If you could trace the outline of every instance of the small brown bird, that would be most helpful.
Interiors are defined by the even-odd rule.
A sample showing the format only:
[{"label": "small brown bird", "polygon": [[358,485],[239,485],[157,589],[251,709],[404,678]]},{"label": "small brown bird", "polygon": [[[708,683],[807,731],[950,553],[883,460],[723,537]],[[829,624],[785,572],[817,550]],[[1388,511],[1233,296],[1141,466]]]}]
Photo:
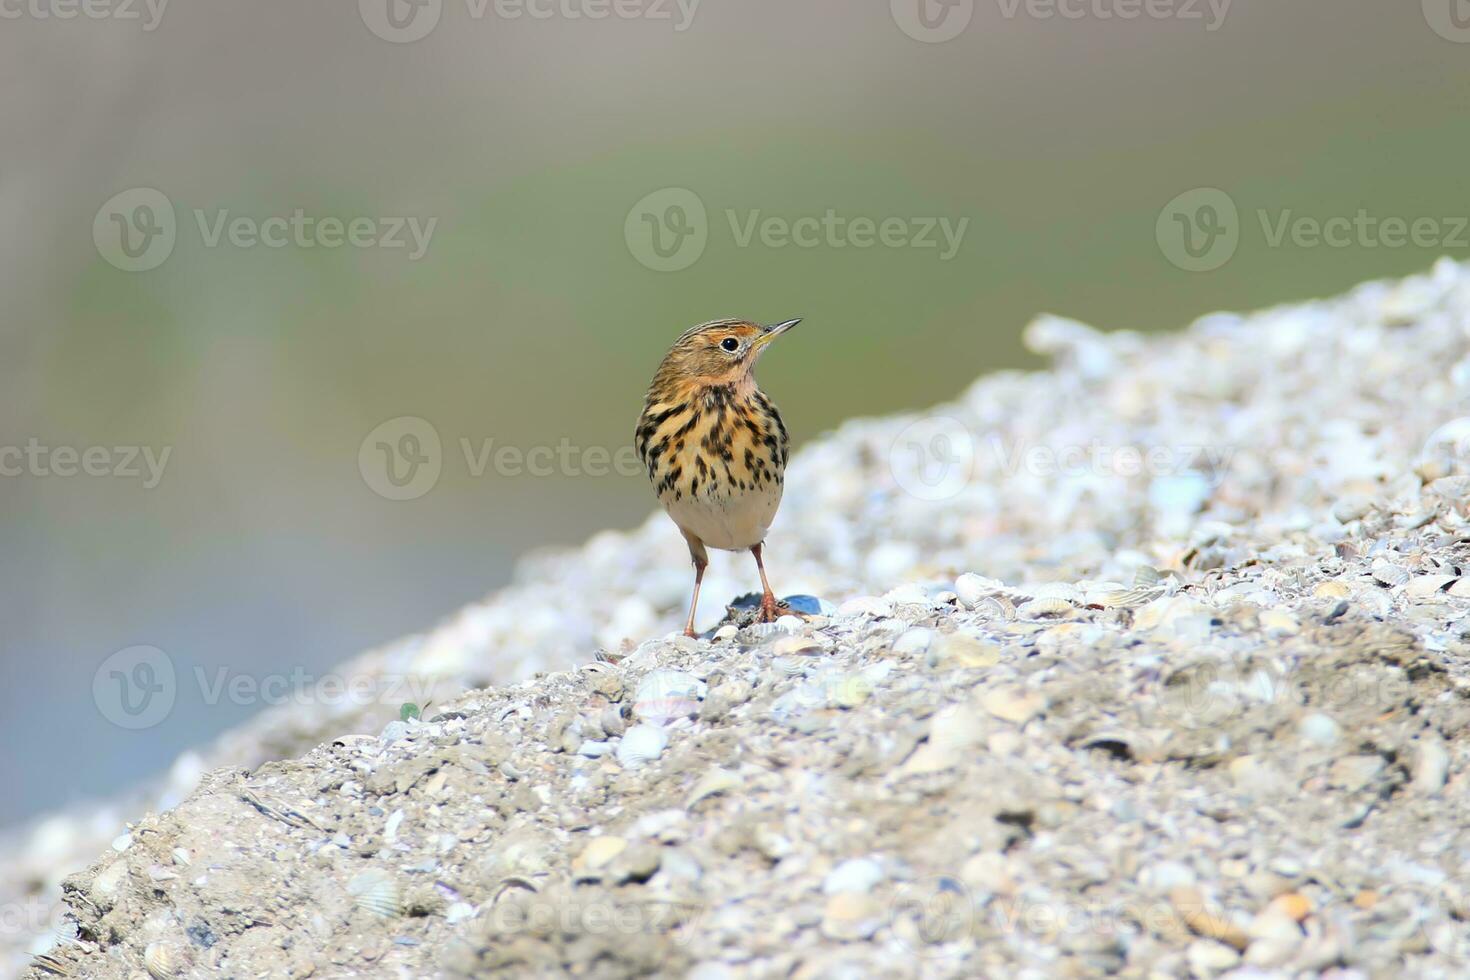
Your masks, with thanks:
[{"label": "small brown bird", "polygon": [[781,500],[790,439],[775,404],[756,386],[753,367],[768,344],[801,321],[797,318],[768,327],[733,319],[708,322],[685,331],[665,356],[649,388],[636,432],[636,446],[660,501],[687,541],[695,571],[695,583],[685,634],[692,637],[701,583],[708,561],[706,546],[732,551],[750,550],[755,558],[762,582],[761,622],[774,621],[779,608],[765,572],[761,548]]}]

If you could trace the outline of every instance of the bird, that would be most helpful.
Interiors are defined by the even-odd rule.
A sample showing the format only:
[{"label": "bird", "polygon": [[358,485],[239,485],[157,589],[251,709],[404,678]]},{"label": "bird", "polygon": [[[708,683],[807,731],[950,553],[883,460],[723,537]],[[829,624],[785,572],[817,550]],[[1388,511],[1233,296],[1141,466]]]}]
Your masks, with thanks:
[{"label": "bird", "polygon": [[763,559],[763,545],[782,498],[790,437],[775,403],[757,386],[753,368],[770,343],[802,321],[798,318],[766,326],[744,319],[722,319],[696,325],[679,336],[662,360],[649,387],[635,433],[635,445],[658,499],[687,542],[696,577],[684,634],[696,638],[694,626],[702,580],[708,564],[708,548],[738,552],[751,551],[763,585],[759,621],[773,622],[781,609],[769,583]]}]

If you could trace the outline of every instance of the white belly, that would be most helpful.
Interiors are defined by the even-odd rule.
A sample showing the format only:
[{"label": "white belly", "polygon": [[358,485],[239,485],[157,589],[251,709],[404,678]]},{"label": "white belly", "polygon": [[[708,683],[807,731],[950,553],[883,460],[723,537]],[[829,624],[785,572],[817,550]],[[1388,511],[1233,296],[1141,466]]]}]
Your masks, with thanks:
[{"label": "white belly", "polygon": [[670,516],[679,526],[703,541],[706,546],[722,550],[739,551],[748,549],[763,542],[778,509],[782,493],[781,484],[769,483],[764,486],[728,497],[686,496],[680,500],[666,502],[665,506]]}]

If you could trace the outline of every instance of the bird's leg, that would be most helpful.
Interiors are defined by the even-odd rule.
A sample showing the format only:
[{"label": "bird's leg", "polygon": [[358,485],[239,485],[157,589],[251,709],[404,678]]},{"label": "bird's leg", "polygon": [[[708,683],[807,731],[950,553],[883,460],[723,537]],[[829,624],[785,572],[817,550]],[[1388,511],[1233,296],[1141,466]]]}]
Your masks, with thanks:
[{"label": "bird's leg", "polygon": [[685,635],[691,638],[698,638],[694,628],[695,618],[703,576],[708,562],[699,558],[694,558],[695,570],[695,581],[691,603],[685,630]]},{"label": "bird's leg", "polygon": [[695,571],[695,581],[689,613],[684,634],[691,638],[698,638],[694,628],[695,619],[703,576],[708,564],[708,555],[703,542],[686,531],[681,526],[681,531],[686,539]]},{"label": "bird's leg", "polygon": [[763,588],[763,594],[760,609],[760,622],[767,623],[774,622],[778,616],[778,606],[776,598],[768,581],[762,555],[763,544],[758,544],[750,549],[757,564]]}]

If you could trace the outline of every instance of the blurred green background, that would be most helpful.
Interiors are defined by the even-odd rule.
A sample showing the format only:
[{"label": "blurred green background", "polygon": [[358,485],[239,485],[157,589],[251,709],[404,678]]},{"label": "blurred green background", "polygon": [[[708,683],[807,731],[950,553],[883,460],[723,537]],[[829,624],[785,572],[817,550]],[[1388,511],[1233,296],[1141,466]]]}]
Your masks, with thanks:
[{"label": "blurred green background", "polygon": [[[801,443],[847,418],[921,407],[948,398],[985,371],[1031,365],[1018,331],[1038,311],[1065,313],[1107,329],[1171,330],[1214,308],[1247,308],[1337,292],[1361,279],[1413,272],[1466,247],[1269,247],[1255,215],[1446,217],[1468,214],[1470,46],[1435,28],[1434,3],[1339,0],[1230,4],[1221,21],[1201,2],[1167,17],[1103,18],[1117,0],[1091,0],[1076,19],[987,0],[949,10],[973,19],[953,40],[930,44],[903,31],[920,0],[702,0],[687,23],[674,3],[632,3],[640,17],[569,17],[598,0],[562,0],[515,19],[448,0],[426,38],[396,44],[373,34],[374,4],[198,1],[166,8],[160,21],[40,17],[30,5],[0,24],[0,445],[173,447],[162,484],[96,477],[0,476],[0,779],[0,823],[128,785],[259,708],[203,702],[193,672],[321,673],[357,651],[421,628],[505,582],[518,554],[641,521],[654,504],[641,478],[471,475],[458,444],[627,446],[645,385],[669,341],[689,324],[725,315],[807,319],[760,370]],[[263,219],[303,209],[311,217],[438,219],[426,255],[412,262],[404,249],[205,246],[193,210]],[[830,208],[845,218],[970,219],[959,253],[945,262],[937,249],[740,246],[726,218],[820,216]],[[115,728],[93,704],[92,677],[109,653],[140,643],[166,650],[182,674],[178,704],[164,723],[140,733]],[[428,495],[386,501],[358,472],[358,446],[379,423],[405,414],[429,420],[444,441],[443,476]],[[1205,274],[1181,271],[1155,241],[1160,209],[1194,187],[1223,188],[1240,208],[1240,244],[1229,264]],[[108,263],[93,238],[93,218],[112,195],[140,186],[161,190],[177,213],[177,246],[157,269],[127,273]],[[688,268],[664,273],[643,266],[624,232],[630,209],[648,194],[670,187],[691,189],[707,209],[708,248]]]}]

